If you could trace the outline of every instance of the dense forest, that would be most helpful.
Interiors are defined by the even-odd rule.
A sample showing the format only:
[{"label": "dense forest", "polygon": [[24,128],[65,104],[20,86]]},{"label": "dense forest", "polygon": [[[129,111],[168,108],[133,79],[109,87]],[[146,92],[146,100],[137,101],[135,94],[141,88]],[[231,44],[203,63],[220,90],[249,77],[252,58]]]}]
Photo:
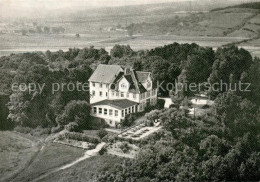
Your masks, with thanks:
[{"label": "dense forest", "polygon": [[[243,49],[239,49],[234,46],[216,49],[218,50],[213,52],[212,48],[201,47],[196,44],[182,44],[175,43],[149,50],[137,51],[133,51],[130,46],[115,45],[109,54],[103,49],[96,49],[93,47],[81,49],[71,49],[65,52],[61,51],[53,52],[47,51],[44,53],[40,52],[17,54],[6,56],[0,58],[0,65],[1,85],[0,92],[10,95],[10,101],[8,105],[9,111],[8,122],[13,122],[20,126],[36,127],[40,125],[43,127],[51,127],[60,125],[59,118],[64,113],[65,106],[72,101],[81,100],[88,102],[89,96],[89,92],[75,91],[72,92],[65,89],[54,93],[51,90],[52,83],[86,83],[91,74],[98,64],[119,64],[123,66],[131,66],[136,70],[151,71],[156,82],[162,83],[162,88],[166,88],[167,83],[196,83],[196,84],[208,82],[213,83],[224,81],[225,83],[250,82],[252,90],[250,93],[236,92],[237,95],[245,97],[258,105],[260,104],[258,72],[259,74],[259,58],[253,59],[249,52]],[[28,87],[28,83],[45,84],[44,90],[40,91],[38,87],[32,94],[27,91],[11,90],[13,83],[25,83]],[[178,93],[178,97],[181,99],[187,96],[191,96],[195,94],[194,92],[185,91]],[[159,95],[165,96],[169,95],[175,96],[172,92],[166,89],[159,89]],[[209,95],[214,99],[218,94],[227,90],[209,91]]]},{"label": "dense forest", "polygon": [[[260,172],[260,64],[259,58],[253,58],[248,51],[232,46],[219,48],[215,51],[207,47],[201,47],[196,44],[182,44],[174,43],[149,50],[133,51],[130,46],[115,45],[109,54],[103,49],[97,49],[93,47],[81,49],[70,49],[66,51],[14,54],[0,58],[0,93],[8,94],[10,99],[8,103],[9,114],[7,120],[1,120],[0,129],[6,129],[6,125],[35,128],[36,127],[51,128],[51,132],[55,132],[59,129],[67,125],[79,128],[91,128],[91,121],[89,99],[89,93],[76,90],[71,91],[67,88],[52,93],[51,83],[86,83],[91,74],[98,64],[118,64],[125,67],[131,66],[136,70],[151,71],[156,82],[163,82],[162,87],[168,83],[222,83],[250,83],[250,92],[245,92],[228,88],[216,90],[208,90],[207,94],[216,102],[205,116],[191,118],[180,105],[164,110],[157,111],[155,115],[150,117],[157,117],[161,119],[164,130],[148,138],[141,143],[142,150],[135,160],[126,160],[121,164],[115,165],[112,173],[104,172],[97,177],[99,181],[134,181],[166,181],[218,181],[223,180],[228,181],[259,180]],[[199,92],[181,91],[176,94],[175,90],[167,90],[159,89],[159,95],[164,96],[170,95],[175,103],[191,96]],[[28,83],[46,84],[43,90],[37,89],[30,93],[28,88],[24,91],[11,89],[13,83]]]}]

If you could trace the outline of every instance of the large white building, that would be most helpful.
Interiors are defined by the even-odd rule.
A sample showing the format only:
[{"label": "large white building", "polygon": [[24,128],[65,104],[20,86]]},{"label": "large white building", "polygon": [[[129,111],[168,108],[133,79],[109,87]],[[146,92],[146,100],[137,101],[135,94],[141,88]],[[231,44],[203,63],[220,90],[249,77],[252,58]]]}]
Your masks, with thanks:
[{"label": "large white building", "polygon": [[124,119],[126,115],[137,112],[143,111],[148,102],[152,105],[156,104],[157,100],[157,89],[153,85],[151,72],[147,72],[135,71],[130,68],[123,69],[120,65],[108,65],[100,64],[89,79],[90,91],[90,103],[92,107],[92,115],[96,117],[102,118],[111,126],[115,127]]}]

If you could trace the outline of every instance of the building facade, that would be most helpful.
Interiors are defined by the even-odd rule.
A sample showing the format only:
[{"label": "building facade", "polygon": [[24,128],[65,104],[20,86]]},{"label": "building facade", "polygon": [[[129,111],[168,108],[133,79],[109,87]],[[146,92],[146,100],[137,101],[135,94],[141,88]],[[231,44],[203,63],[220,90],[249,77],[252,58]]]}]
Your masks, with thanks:
[{"label": "building facade", "polygon": [[100,64],[89,79],[90,97],[90,103],[92,107],[92,115],[103,119],[111,126],[115,127],[124,119],[126,115],[137,112],[140,112],[144,110],[147,104],[155,105],[157,102],[157,90],[153,84],[153,80],[152,76],[150,72],[144,72],[132,70],[131,68],[127,68],[123,69],[120,65],[106,65]]}]

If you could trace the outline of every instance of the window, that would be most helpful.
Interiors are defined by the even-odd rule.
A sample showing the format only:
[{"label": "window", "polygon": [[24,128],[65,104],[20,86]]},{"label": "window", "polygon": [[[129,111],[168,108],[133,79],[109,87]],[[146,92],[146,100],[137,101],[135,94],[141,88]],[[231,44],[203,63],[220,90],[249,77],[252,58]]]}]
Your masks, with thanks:
[{"label": "window", "polygon": [[128,109],[128,113],[131,113],[130,108],[131,110],[130,106]]},{"label": "window", "polygon": [[126,108],[125,111],[125,115],[129,114],[128,113]]},{"label": "window", "polygon": [[95,82],[92,82],[93,87],[95,87]]},{"label": "window", "polygon": [[102,91],[100,91],[100,95],[102,98]]},{"label": "window", "polygon": [[95,91],[92,91],[92,95],[95,96]]},{"label": "window", "polygon": [[104,109],[104,114],[107,115],[107,109]]},{"label": "window", "polygon": [[147,92],[147,97],[150,97],[150,91]]},{"label": "window", "polygon": [[132,106],[132,112],[136,112],[134,110],[135,106]]},{"label": "window", "polygon": [[127,93],[127,98],[129,98],[129,93]]},{"label": "window", "polygon": [[113,92],[115,91],[112,91],[112,95],[113,97],[115,93]]},{"label": "window", "polygon": [[99,108],[99,114],[102,114],[102,108]]},{"label": "window", "polygon": [[118,97],[119,96],[119,92],[116,92],[116,96]]},{"label": "window", "polygon": [[108,93],[106,91],[106,96],[108,96]]},{"label": "window", "polygon": [[122,113],[122,117],[124,117],[124,111],[123,109],[121,115]]},{"label": "window", "polygon": [[109,115],[112,116],[113,112],[113,110],[111,109],[109,109]]},{"label": "window", "polygon": [[109,120],[109,122],[112,126],[113,121],[111,120]]},{"label": "window", "polygon": [[96,114],[97,110],[97,108],[95,106],[93,109],[93,113]]},{"label": "window", "polygon": [[102,83],[100,83],[100,88],[102,88]]},{"label": "window", "polygon": [[118,110],[115,110],[115,116],[118,116]]},{"label": "window", "polygon": [[147,81],[147,88],[150,88],[151,87],[151,83],[148,79]]},{"label": "window", "polygon": [[136,94],[133,94],[133,98],[135,99],[136,98]]},{"label": "window", "polygon": [[124,93],[122,91],[121,93],[121,97],[124,97]]},{"label": "window", "polygon": [[126,88],[127,87],[125,83],[122,83],[121,86],[121,88]]}]

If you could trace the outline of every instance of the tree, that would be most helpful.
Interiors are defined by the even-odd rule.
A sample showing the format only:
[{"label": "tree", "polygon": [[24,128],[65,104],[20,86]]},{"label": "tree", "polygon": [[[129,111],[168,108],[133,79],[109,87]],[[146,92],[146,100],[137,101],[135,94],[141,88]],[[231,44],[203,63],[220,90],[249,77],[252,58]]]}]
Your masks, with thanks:
[{"label": "tree", "polygon": [[134,52],[129,45],[119,45],[117,44],[111,49],[110,54],[112,57],[121,58],[125,56],[131,56]]},{"label": "tree", "polygon": [[[249,69],[252,64],[253,63],[251,54],[247,51],[243,49],[239,49],[234,46],[230,46],[232,47],[219,48],[216,52],[215,60],[212,68],[212,72],[209,77],[208,81],[212,84],[217,83],[224,83],[229,84],[231,80],[229,79],[232,78],[232,83],[238,83],[241,78],[242,74]],[[212,91],[211,96],[216,97],[218,93],[223,93],[230,89],[225,87],[221,84],[220,84],[219,88],[216,88],[217,92]]]},{"label": "tree", "polygon": [[89,126],[90,120],[90,116],[91,106],[85,101],[79,101],[73,100],[66,105],[63,112],[59,115],[57,116],[56,121],[58,123],[61,125],[66,125],[72,122],[74,122],[78,124],[80,128],[88,128]]},{"label": "tree", "polygon": [[163,112],[159,110],[153,110],[150,112],[145,114],[145,116],[147,119],[152,121],[155,122],[159,119],[159,115]]}]

